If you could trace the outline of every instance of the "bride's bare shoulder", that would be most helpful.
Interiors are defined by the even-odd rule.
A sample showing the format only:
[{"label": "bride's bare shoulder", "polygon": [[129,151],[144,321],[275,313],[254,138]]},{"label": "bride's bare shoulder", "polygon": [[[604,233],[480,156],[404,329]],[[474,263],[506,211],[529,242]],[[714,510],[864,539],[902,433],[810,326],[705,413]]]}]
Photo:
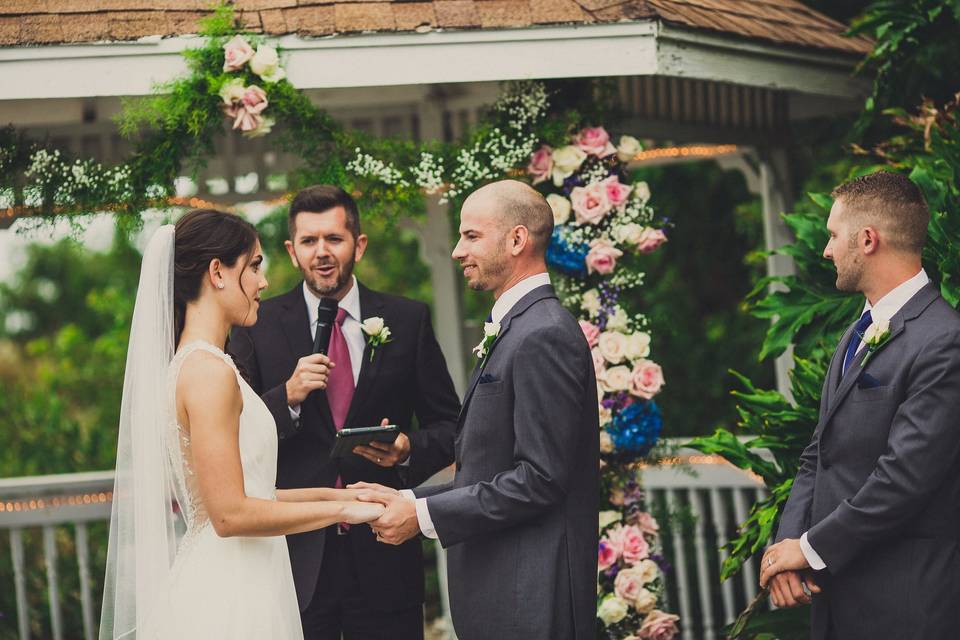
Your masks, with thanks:
[{"label": "bride's bare shoulder", "polygon": [[221,358],[211,353],[199,350],[187,355],[181,367],[176,385],[177,397],[189,411],[192,405],[204,405],[210,408],[228,408],[242,404],[240,388],[234,370]]}]

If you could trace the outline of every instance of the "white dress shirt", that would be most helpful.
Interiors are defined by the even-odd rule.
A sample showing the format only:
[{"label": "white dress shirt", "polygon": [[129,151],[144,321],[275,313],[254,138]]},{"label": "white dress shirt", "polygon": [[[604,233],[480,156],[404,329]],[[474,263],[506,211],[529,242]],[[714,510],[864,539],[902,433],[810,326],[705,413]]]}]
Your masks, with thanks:
[{"label": "white dress shirt", "polygon": [[[551,284],[549,273],[540,273],[526,278],[517,283],[505,292],[496,300],[490,315],[492,322],[500,323],[519,300],[536,288]],[[426,498],[417,498],[412,490],[400,490],[401,495],[415,502],[418,524],[423,535],[428,538],[439,539],[428,510]]]},{"label": "white dress shirt", "polygon": [[[345,339],[350,357],[350,362],[355,385],[357,384],[366,343],[361,326],[362,320],[361,316],[358,285],[354,276],[350,288],[339,303],[339,307],[347,312],[341,329]],[[307,308],[311,339],[315,338],[318,320],[318,308],[320,300],[304,283],[302,288]],[[290,407],[291,416],[295,421],[299,420],[300,410],[300,404]]]},{"label": "white dress shirt", "polygon": [[[897,286],[872,306],[868,300],[865,305],[863,313],[870,311],[873,322],[888,321],[903,308],[906,303],[928,283],[930,279],[922,268],[915,276]],[[801,550],[810,567],[815,570],[823,570],[827,565],[809,543],[806,532],[800,536],[800,544]],[[862,339],[858,346],[857,353],[861,352],[865,345]]]}]

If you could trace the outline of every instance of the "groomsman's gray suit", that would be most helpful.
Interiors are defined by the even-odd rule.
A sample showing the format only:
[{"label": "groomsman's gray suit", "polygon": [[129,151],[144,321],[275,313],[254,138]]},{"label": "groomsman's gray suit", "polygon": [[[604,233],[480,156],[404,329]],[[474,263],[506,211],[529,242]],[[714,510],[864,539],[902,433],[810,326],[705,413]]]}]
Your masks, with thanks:
[{"label": "groomsman's gray suit", "polygon": [[586,640],[595,636],[599,490],[599,452],[597,391],[591,355],[578,323],[560,304],[551,286],[540,286],[522,297],[502,320],[500,334],[484,364],[474,371],[464,402],[455,448],[457,473],[451,485],[414,490],[418,497],[428,496],[427,507],[441,544],[448,549],[450,603],[455,630],[461,640]]},{"label": "groomsman's gray suit", "polygon": [[796,538],[808,531],[808,541],[827,566],[816,574],[824,592],[812,600],[812,638],[846,640],[943,640],[960,637],[960,315],[941,298],[936,287],[927,283],[890,321],[891,340],[871,357],[865,369],[861,365],[866,349],[861,350],[841,378],[842,361],[853,330],[848,330],[833,357],[822,393],[820,418],[785,507],[777,539]]}]

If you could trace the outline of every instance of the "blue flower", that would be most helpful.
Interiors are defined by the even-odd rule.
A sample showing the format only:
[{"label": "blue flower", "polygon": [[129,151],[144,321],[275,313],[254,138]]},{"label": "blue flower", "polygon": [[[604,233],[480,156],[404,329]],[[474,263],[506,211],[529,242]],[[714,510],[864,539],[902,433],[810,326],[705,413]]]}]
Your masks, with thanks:
[{"label": "blue flower", "polygon": [[587,273],[585,259],[589,251],[589,247],[586,243],[572,244],[563,238],[559,228],[555,228],[546,253],[546,258],[548,265],[556,270],[571,276],[580,277],[585,277]]},{"label": "blue flower", "polygon": [[662,414],[654,401],[637,401],[618,412],[608,430],[614,442],[617,454],[633,458],[645,456],[651,450],[658,440],[662,427]]}]

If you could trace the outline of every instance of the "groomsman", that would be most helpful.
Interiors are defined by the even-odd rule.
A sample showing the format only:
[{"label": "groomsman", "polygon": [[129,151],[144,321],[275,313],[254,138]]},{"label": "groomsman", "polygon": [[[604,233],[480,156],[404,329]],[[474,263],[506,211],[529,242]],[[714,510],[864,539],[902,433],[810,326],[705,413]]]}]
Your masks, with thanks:
[{"label": "groomsman", "polygon": [[839,290],[862,293],[866,299],[863,314],[845,333],[833,357],[822,392],[820,416],[783,513],[776,544],[768,549],[762,561],[761,585],[769,585],[774,604],[785,608],[812,601],[812,638],[818,640],[939,639],[956,638],[960,627],[960,330],[960,315],[945,301],[920,265],[930,214],[920,190],[905,176],[879,171],[842,185],[833,192],[835,201],[826,225],[831,235],[823,255],[834,262]]},{"label": "groomsman", "polygon": [[[258,324],[235,330],[231,346],[275,418],[279,435],[278,488],[343,486],[361,480],[398,488],[415,486],[453,461],[453,441],[460,404],[431,325],[428,305],[368,289],[358,282],[352,271],[367,249],[367,236],[361,233],[357,203],[339,187],[322,185],[305,188],[292,200],[289,213],[289,240],[284,242],[292,262],[304,279],[290,292],[262,302]],[[370,527],[334,527],[287,537],[306,640],[417,639],[422,638],[424,590],[421,545],[417,539],[395,548],[377,543]],[[347,458],[331,460],[330,455],[338,429],[379,425],[384,417],[402,430],[394,445],[359,447]],[[327,356],[312,353],[320,297],[337,298],[340,307]],[[385,344],[372,345],[360,324],[371,318],[381,318],[391,337]],[[412,429],[414,415],[419,429]]]}]

